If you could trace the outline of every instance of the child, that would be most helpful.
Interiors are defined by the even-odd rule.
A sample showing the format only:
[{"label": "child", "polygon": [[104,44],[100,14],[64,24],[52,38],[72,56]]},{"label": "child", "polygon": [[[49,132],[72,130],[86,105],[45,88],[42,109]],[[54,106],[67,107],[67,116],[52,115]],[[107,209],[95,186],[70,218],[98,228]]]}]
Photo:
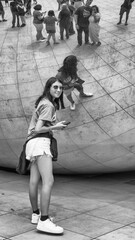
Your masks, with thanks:
[{"label": "child", "polygon": [[132,7],[132,2],[135,0],[124,0],[124,2],[121,6],[120,13],[119,12],[120,17],[119,22],[118,21],[117,25],[121,24],[122,18],[125,11],[126,13],[126,18],[125,25],[128,25],[127,21],[128,21],[129,14]]},{"label": "child", "polygon": [[99,40],[99,34],[100,28],[99,24],[100,18],[99,8],[95,5],[93,6],[92,7],[92,13],[90,17],[89,18],[89,32],[90,38],[92,42],[91,44],[93,45],[96,44],[98,46],[102,45],[101,44],[101,42]]},{"label": "child", "polygon": [[58,18],[56,18],[53,10],[49,10],[51,11],[48,11],[48,16],[44,18],[44,22],[46,25],[46,30],[48,34],[47,40],[46,44],[47,42],[47,45],[50,45],[50,42],[51,36],[54,42],[54,44],[58,44],[60,43],[56,41],[55,33],[56,31],[55,22],[59,21],[56,19]]}]

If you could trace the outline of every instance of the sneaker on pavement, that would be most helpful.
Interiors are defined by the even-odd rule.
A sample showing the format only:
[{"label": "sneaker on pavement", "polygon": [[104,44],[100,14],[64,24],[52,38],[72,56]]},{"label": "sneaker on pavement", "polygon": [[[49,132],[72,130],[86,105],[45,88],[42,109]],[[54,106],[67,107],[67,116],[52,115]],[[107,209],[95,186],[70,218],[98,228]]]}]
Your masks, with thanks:
[{"label": "sneaker on pavement", "polygon": [[64,231],[62,227],[56,225],[48,218],[47,220],[43,221],[40,220],[40,218],[37,226],[37,230],[48,233],[55,234],[62,234]]},{"label": "sneaker on pavement", "polygon": [[33,213],[32,215],[31,222],[33,224],[38,224],[39,218],[40,218],[40,214]]},{"label": "sneaker on pavement", "polygon": [[44,37],[38,41],[43,42],[44,42],[46,38]]},{"label": "sneaker on pavement", "polygon": [[70,110],[74,111],[76,107],[75,104],[76,103],[71,103],[70,108]]},{"label": "sneaker on pavement", "polygon": [[81,92],[80,97],[85,97],[83,98],[88,97],[92,97],[93,95],[93,93],[86,93],[88,94],[84,93],[82,93]]}]

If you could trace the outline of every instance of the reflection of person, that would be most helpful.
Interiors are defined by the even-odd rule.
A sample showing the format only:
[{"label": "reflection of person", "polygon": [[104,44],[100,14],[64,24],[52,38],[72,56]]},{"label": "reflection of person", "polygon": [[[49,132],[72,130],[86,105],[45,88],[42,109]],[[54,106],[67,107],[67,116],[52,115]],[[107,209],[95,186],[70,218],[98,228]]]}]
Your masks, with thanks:
[{"label": "reflection of person", "polygon": [[63,62],[63,66],[58,70],[58,75],[57,73],[56,78],[60,79],[63,82],[64,92],[67,98],[70,102],[71,104],[70,108],[71,110],[75,110],[75,105],[74,101],[72,97],[72,92],[74,89],[75,88],[79,91],[80,95],[80,97],[91,97],[94,95],[91,93],[87,94],[85,93],[82,85],[85,81],[79,78],[77,74],[77,64],[78,60],[77,60],[76,56],[72,55],[69,55],[69,56],[65,58]]},{"label": "reflection of person", "polygon": [[64,4],[63,3],[61,7],[61,11],[60,11],[58,16],[60,31],[60,39],[63,40],[64,40],[64,35],[63,37],[64,33],[64,29],[65,31],[67,40],[69,37],[69,30],[71,22],[71,17],[70,19],[71,15],[69,9],[66,3]]},{"label": "reflection of person", "polygon": [[60,43],[56,41],[56,37],[55,35],[56,29],[55,24],[58,20],[55,16],[55,14],[53,10],[49,10],[48,13],[48,14],[49,15],[44,18],[44,22],[46,26],[46,30],[48,34],[47,40],[46,44],[47,42],[47,45],[50,45],[50,40],[52,37],[54,44],[58,44]]},{"label": "reflection of person", "polygon": [[17,9],[17,4],[16,0],[14,0],[10,2],[10,8],[12,15],[12,28],[14,28],[16,23],[16,18],[17,20],[17,27],[20,27],[19,19],[19,15]]},{"label": "reflection of person", "polygon": [[[67,126],[64,125],[64,121],[59,122],[55,124],[56,118],[56,109],[59,109],[59,100],[61,93],[62,95],[63,87],[61,81],[52,76],[46,83],[43,93],[37,100],[35,104],[35,108],[30,124],[28,131],[28,137],[29,141],[27,142],[26,149],[26,159],[31,162],[30,173],[29,195],[32,208],[33,212],[32,216],[31,223],[37,224],[37,230],[49,233],[58,234],[63,234],[63,228],[55,225],[49,217],[49,209],[51,193],[52,188],[54,179],[53,178],[53,174],[52,155],[50,149],[50,141],[49,134],[52,134],[52,130],[61,130]],[[40,200],[40,211],[38,205],[38,186],[40,178],[42,182]],[[42,134],[44,137],[38,137],[31,139],[30,138],[34,135],[32,134]]]},{"label": "reflection of person", "polygon": [[90,38],[92,42],[91,44],[93,45],[96,44],[98,46],[102,45],[101,44],[101,42],[99,40],[99,34],[100,28],[99,24],[100,18],[99,8],[95,5],[93,6],[92,7],[92,13],[90,17],[89,18],[89,32]]},{"label": "reflection of person", "polygon": [[45,39],[42,34],[43,26],[44,16],[42,12],[41,13],[42,7],[40,4],[38,4],[34,7],[33,18],[33,23],[35,27],[37,32],[36,37],[37,41],[41,41],[41,42],[45,41]]},{"label": "reflection of person", "polygon": [[[8,21],[3,17],[5,16],[5,12],[3,6],[2,1],[0,0],[0,14],[2,17],[2,21],[4,22]],[[1,23],[1,19],[0,21]]]},{"label": "reflection of person", "polygon": [[91,4],[93,0],[87,0],[85,5],[80,7],[75,11],[75,16],[74,14],[75,20],[76,25],[77,33],[78,46],[81,46],[82,44],[82,34],[84,31],[85,37],[85,44],[88,44],[89,42],[89,32],[88,34],[89,19],[88,21],[90,14],[91,16],[91,9],[90,4]]},{"label": "reflection of person", "polygon": [[135,0],[124,0],[124,2],[121,6],[120,13],[119,12],[120,17],[119,22],[118,21],[117,25],[121,24],[122,18],[125,11],[126,13],[126,18],[125,25],[128,25],[127,21],[128,21],[130,11],[132,7],[132,2]]},{"label": "reflection of person", "polygon": [[17,5],[16,8],[17,6],[18,15],[20,16],[22,24],[21,27],[25,27],[26,25],[25,12],[25,8],[23,3],[19,1],[18,3],[17,1]]}]

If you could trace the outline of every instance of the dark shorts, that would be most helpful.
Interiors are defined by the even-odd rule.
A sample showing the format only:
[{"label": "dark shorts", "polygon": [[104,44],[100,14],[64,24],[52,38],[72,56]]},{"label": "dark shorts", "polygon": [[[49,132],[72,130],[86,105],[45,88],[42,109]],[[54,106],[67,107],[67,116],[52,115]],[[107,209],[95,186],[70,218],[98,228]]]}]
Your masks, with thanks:
[{"label": "dark shorts", "polygon": [[53,30],[47,30],[47,33],[55,33],[57,31]]},{"label": "dark shorts", "polygon": [[125,12],[129,13],[130,11],[131,10],[124,7],[122,5],[120,11],[119,15],[125,14],[123,13]]}]

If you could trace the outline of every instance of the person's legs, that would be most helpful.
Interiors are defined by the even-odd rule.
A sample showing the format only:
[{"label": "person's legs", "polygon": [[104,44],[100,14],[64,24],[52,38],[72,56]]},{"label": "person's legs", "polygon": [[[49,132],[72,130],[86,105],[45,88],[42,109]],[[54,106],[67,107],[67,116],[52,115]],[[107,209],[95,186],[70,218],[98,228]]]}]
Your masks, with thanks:
[{"label": "person's legs", "polygon": [[122,13],[120,16],[119,23],[118,21],[117,25],[121,24],[122,19],[123,15]]},{"label": "person's legs", "polygon": [[125,8],[121,7],[119,15],[120,15],[119,22],[118,21],[117,25],[121,24],[122,18],[125,11]]},{"label": "person's legs", "polygon": [[85,44],[88,44],[89,42],[89,35],[88,26],[86,26],[85,28],[84,26],[85,39]]},{"label": "person's legs", "polygon": [[58,44],[60,43],[56,41],[56,38],[55,33],[52,33],[52,38],[54,42],[54,44]]},{"label": "person's legs", "polygon": [[12,14],[12,28],[15,27],[16,15],[13,11]]},{"label": "person's legs", "polygon": [[38,186],[40,178],[40,175],[37,164],[36,162],[31,164],[30,173],[29,191],[29,196],[33,212],[37,210],[38,208]]},{"label": "person's legs", "polygon": [[25,15],[22,15],[20,16],[22,24],[21,27],[23,27],[27,24],[26,23]]},{"label": "person's legs", "polygon": [[41,216],[38,222],[37,229],[37,230],[50,233],[57,234],[62,234],[63,232],[63,228],[55,225],[51,220],[51,218],[49,218],[49,209],[51,194],[51,192],[54,180],[53,177],[53,169],[52,160],[51,156],[44,155],[40,157],[38,157],[37,162],[38,169],[41,177],[42,181],[41,191],[40,200]]},{"label": "person's legs", "polygon": [[16,12],[17,23],[17,27],[20,27],[20,21],[19,16]]},{"label": "person's legs", "polygon": [[73,18],[70,24],[69,33],[69,35],[71,35],[75,34],[75,32],[73,24]]},{"label": "person's legs", "polygon": [[50,34],[52,33],[48,33],[46,44],[49,45],[50,45],[50,40],[52,35]]},{"label": "person's legs", "polygon": [[66,34],[66,38],[69,39],[69,30],[71,22],[69,22],[65,27]]},{"label": "person's legs", "polygon": [[49,207],[50,203],[51,193],[52,188],[54,179],[53,178],[52,158],[50,156],[44,155],[40,157],[39,157],[37,161],[37,164],[39,172],[41,176],[42,182],[41,193],[40,200],[41,216],[48,216],[49,212]]},{"label": "person's legs", "polygon": [[44,40],[44,38],[42,34],[43,26],[43,24],[34,24],[34,25],[36,28],[37,33],[36,36],[37,41],[42,40]]},{"label": "person's legs", "polygon": [[61,40],[65,39],[63,37],[64,32],[64,28],[61,24],[60,27],[60,36]]},{"label": "person's legs", "polygon": [[82,31],[83,31],[82,27],[79,26],[79,29],[77,31],[78,35],[77,36],[78,44],[81,45],[82,45]]},{"label": "person's legs", "polygon": [[125,25],[128,25],[127,20],[128,22],[129,14],[130,10],[129,9],[126,13],[126,18]]},{"label": "person's legs", "polygon": [[2,21],[7,21],[5,18],[4,20],[5,12],[3,9],[1,16],[2,14]]},{"label": "person's legs", "polygon": [[70,102],[71,103],[70,108],[71,110],[75,110],[75,104],[73,99],[71,93],[68,95],[66,95],[67,98]]},{"label": "person's legs", "polygon": [[74,86],[74,88],[76,88],[80,94],[80,97],[92,97],[93,95],[93,93],[86,93],[88,94],[84,93],[84,90],[82,84],[80,84],[76,83]]}]

